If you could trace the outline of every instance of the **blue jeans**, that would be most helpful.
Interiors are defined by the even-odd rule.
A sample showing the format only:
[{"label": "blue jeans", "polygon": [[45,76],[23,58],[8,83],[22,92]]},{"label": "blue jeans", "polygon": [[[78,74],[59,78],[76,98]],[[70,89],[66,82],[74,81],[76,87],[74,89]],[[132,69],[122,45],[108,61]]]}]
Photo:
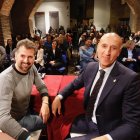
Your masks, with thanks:
[{"label": "blue jeans", "polygon": [[45,124],[43,122],[42,118],[40,116],[36,115],[26,115],[28,116],[24,116],[19,122],[22,127],[25,128],[30,132],[31,132],[45,128]]}]

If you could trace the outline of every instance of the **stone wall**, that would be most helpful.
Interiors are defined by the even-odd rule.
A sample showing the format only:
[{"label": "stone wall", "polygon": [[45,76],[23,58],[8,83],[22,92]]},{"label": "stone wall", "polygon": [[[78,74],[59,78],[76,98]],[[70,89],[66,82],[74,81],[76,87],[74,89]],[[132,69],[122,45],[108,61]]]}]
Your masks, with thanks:
[{"label": "stone wall", "polygon": [[112,0],[111,3],[111,12],[110,19],[110,23],[113,29],[111,30],[115,31],[118,25],[121,24],[120,19],[127,18],[131,17],[130,16],[130,9],[126,3],[125,4],[121,4],[121,0],[115,0],[117,1]]},{"label": "stone wall", "polygon": [[4,2],[0,2],[0,8],[1,6],[0,11],[0,33],[1,33],[0,37],[0,41],[4,47],[6,45],[7,39],[11,38],[11,27],[10,20],[11,22],[10,17],[10,12],[14,2],[16,1],[14,0],[1,0]]},{"label": "stone wall", "polygon": [[4,37],[4,42],[3,46],[5,44],[6,46],[7,39],[11,38],[11,29],[10,22],[9,18],[10,20],[9,16],[1,15],[1,27],[3,35],[3,36],[2,40]]},{"label": "stone wall", "polygon": [[[4,45],[4,41],[5,41],[10,37],[12,32],[16,34],[29,33],[31,29],[29,28],[32,26],[29,26],[29,17],[32,11],[38,2],[42,0],[0,0],[0,45]],[[115,14],[111,17],[111,19],[110,23],[112,24],[116,23],[117,19],[114,18],[118,16],[116,15],[123,16],[124,14],[126,18],[129,10],[131,10],[132,13],[133,11],[133,16],[134,16],[132,24],[133,24],[133,31],[135,32],[139,30],[140,30],[140,10],[140,5],[139,0],[125,0],[125,2],[129,5],[124,8],[122,9],[115,4],[116,3],[120,1],[116,0],[118,1],[113,0],[114,5],[113,9],[113,11],[115,6],[117,10],[118,11],[113,13]],[[87,10],[87,15],[91,15],[88,12]],[[128,6],[131,8],[129,9],[125,9],[129,7]],[[53,0],[49,0],[51,1]],[[66,1],[68,0],[64,0]],[[69,0],[71,1],[73,0]],[[76,14],[75,12],[74,14]]]},{"label": "stone wall", "polygon": [[4,46],[4,41],[2,29],[1,22],[1,17],[0,20],[0,45]]},{"label": "stone wall", "polygon": [[32,10],[37,2],[39,1],[37,0],[30,0],[30,3],[29,0],[16,0],[16,1],[13,6],[11,10],[11,15],[12,25],[13,29],[12,27],[12,32],[15,34],[23,34],[30,33],[29,24],[29,18],[30,14],[32,11]]}]

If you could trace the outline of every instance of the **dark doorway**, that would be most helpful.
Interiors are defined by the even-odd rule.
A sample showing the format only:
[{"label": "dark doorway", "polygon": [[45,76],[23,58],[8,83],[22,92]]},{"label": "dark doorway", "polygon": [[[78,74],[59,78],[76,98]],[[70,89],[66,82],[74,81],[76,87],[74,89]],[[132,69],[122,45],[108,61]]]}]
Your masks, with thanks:
[{"label": "dark doorway", "polygon": [[45,13],[43,12],[36,12],[35,15],[35,24],[36,28],[42,31],[42,35],[45,35],[46,33],[45,19]]},{"label": "dark doorway", "polygon": [[53,11],[49,12],[50,27],[51,26],[55,31],[55,29],[58,30],[59,28],[59,12],[57,11]]}]

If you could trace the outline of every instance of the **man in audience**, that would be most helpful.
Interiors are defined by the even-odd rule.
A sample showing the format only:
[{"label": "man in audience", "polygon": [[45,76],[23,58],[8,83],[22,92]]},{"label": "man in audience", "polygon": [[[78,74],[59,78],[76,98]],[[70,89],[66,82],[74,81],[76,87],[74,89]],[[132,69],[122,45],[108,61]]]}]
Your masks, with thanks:
[{"label": "man in audience", "polygon": [[[33,64],[34,64],[36,49],[35,44],[31,41],[27,39],[25,39],[18,42],[17,45],[15,53],[15,63],[9,67],[0,74],[0,130],[1,130],[14,138],[18,140],[33,140],[33,139],[30,134],[32,132],[44,128],[45,124],[50,116],[48,103],[49,103],[48,95],[48,91],[44,83],[37,72],[37,70]],[[29,111],[29,105],[32,88],[33,84],[35,84],[41,95],[42,99],[42,105],[41,107],[39,116],[37,115],[32,115]]]},{"label": "man in audience", "polygon": [[125,43],[124,47],[123,47],[119,57],[118,58],[118,59],[122,64],[131,69],[135,71],[137,71],[137,60],[138,62],[137,58],[138,60],[138,56],[135,46],[135,42],[133,40],[129,40]]},{"label": "man in audience", "polygon": [[79,76],[72,82],[61,91],[59,93],[55,98],[52,105],[52,111],[55,117],[56,113],[61,114],[61,100],[65,99],[69,96],[76,90],[85,87],[84,100],[85,114],[78,116],[72,125],[71,132],[83,133],[86,135],[77,137],[70,139],[81,140],[135,140],[138,136],[140,132],[140,87],[139,89],[140,81],[140,77],[138,74],[124,66],[120,63],[116,61],[116,60],[119,55],[121,50],[122,40],[116,33],[107,33],[102,36],[98,45],[97,49],[97,53],[99,62],[90,62],[87,66]]},{"label": "man in audience", "polygon": [[80,47],[79,49],[80,61],[80,65],[82,70],[84,67],[86,67],[86,65],[90,62],[94,61],[95,50],[96,49],[92,47],[92,42],[90,38],[87,38],[85,42],[85,45]]}]

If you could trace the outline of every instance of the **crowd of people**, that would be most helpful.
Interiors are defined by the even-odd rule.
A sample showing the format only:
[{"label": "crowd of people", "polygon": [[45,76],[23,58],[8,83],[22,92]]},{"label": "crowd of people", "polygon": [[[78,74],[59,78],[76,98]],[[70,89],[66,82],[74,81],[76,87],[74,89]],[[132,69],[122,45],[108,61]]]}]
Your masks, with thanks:
[{"label": "crowd of people", "polygon": [[[72,39],[70,35],[71,34],[65,34],[62,32],[61,34],[53,36],[51,34],[47,34],[46,36],[42,38],[39,36],[35,34],[36,35],[32,38],[27,36],[23,38],[22,37],[18,35],[16,38],[16,42],[12,39],[8,39],[7,41],[7,45],[4,47],[1,48],[4,50],[4,58],[1,57],[1,59],[6,59],[2,63],[7,65],[0,70],[2,71],[8,66],[14,62],[14,55],[16,47],[16,44],[21,40],[27,38],[33,41],[34,42],[37,49],[36,55],[35,58],[35,63],[34,63],[38,71],[42,73],[43,72],[47,74],[59,74],[59,68],[67,66],[66,61],[68,62],[68,58],[69,60],[71,56],[71,49],[70,49],[72,45]],[[2,50],[2,54],[3,56],[3,52]],[[64,55],[66,56],[64,59]]]},{"label": "crowd of people", "polygon": [[[69,30],[65,31],[62,25],[58,32],[54,31],[51,26],[49,32],[46,36],[41,36],[35,33],[33,37],[32,38],[29,34],[23,36],[19,35],[17,35],[17,36],[7,40],[7,43],[5,47],[6,56],[4,61],[1,60],[1,64],[2,62],[4,63],[4,67],[1,66],[0,71],[4,70],[7,66],[14,62],[14,48],[15,48],[18,41],[22,39],[27,38],[35,42],[38,52],[37,50],[36,56],[35,65],[39,71],[48,74],[59,74],[59,69],[64,66],[67,71],[65,71],[65,74],[67,74],[68,68],[69,62],[72,58],[72,55],[75,50],[78,51],[77,60],[75,64],[75,71],[78,66],[78,71],[81,71],[85,65],[89,62],[94,61],[98,61],[98,59],[96,53],[96,49],[99,41],[103,34],[107,33],[108,29],[107,31],[102,28],[100,31],[97,31],[95,26],[92,24],[89,26],[78,26],[73,29],[67,29]],[[140,63],[140,32],[135,33],[131,33],[129,29],[129,33],[124,31],[123,30],[122,26],[121,26],[117,33],[122,37],[123,43],[122,47],[123,47],[122,51],[118,59],[121,63],[139,73],[140,69],[139,65]],[[55,41],[56,47],[53,46],[54,42],[52,41]],[[64,56],[65,54],[65,58],[64,60]],[[132,42],[134,43],[129,43]]]},{"label": "crowd of people", "polygon": [[[130,36],[121,36],[113,32],[108,33],[101,31],[97,31],[95,26],[92,25],[88,28],[83,28],[82,33],[78,37],[76,46],[74,40],[76,40],[72,31],[66,32],[63,28],[57,33],[51,32],[44,37],[41,37],[35,34],[34,37],[28,36],[22,37],[18,35],[15,40],[13,39],[8,39],[6,47],[0,46],[0,57],[1,62],[6,63],[4,68],[1,67],[0,79],[0,129],[14,138],[18,140],[34,140],[31,135],[32,132],[43,128],[50,116],[50,107],[55,118],[57,113],[61,115],[61,102],[71,95],[74,91],[83,87],[85,88],[84,95],[84,102],[85,114],[82,114],[72,125],[70,132],[75,131],[79,133],[83,133],[86,135],[75,138],[69,138],[67,139],[82,140],[127,140],[138,140],[140,133],[140,91],[139,87],[140,83],[139,69],[140,59],[140,31],[134,34],[130,34]],[[63,67],[67,67],[72,58],[72,54],[74,50],[77,50],[79,59],[78,63],[80,68],[78,77],[58,93],[51,105],[49,105],[49,94],[46,86],[38,73],[55,74],[62,74],[59,70]],[[42,98],[42,105],[40,110],[40,114],[33,114],[28,110],[30,102],[30,96],[33,84],[35,84]]]}]

